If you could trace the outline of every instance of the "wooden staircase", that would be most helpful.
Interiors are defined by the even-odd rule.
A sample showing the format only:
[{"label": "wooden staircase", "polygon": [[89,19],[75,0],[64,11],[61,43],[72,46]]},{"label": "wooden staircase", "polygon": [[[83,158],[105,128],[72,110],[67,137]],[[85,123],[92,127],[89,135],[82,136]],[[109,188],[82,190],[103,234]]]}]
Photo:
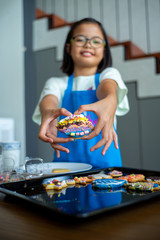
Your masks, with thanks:
[{"label": "wooden staircase", "polygon": [[[160,73],[160,52],[147,54],[143,51],[137,46],[132,42],[130,41],[118,42],[113,38],[111,36],[107,35],[109,42],[110,46],[124,46],[125,52],[125,60],[139,59],[149,57],[154,57],[156,61],[156,72],[159,73]],[[41,9],[37,8],[36,11],[36,19],[48,18],[48,29],[53,29],[62,27],[67,26],[72,26],[74,22],[71,22],[69,23],[65,20],[54,14],[47,14],[43,11]]]},{"label": "wooden staircase", "polygon": [[[125,83],[137,82],[137,97],[141,99],[147,98],[160,97],[160,53],[146,54],[137,46],[130,41],[118,42],[114,39],[111,36],[107,35],[110,43],[113,62],[113,66],[119,70]],[[55,62],[49,63],[54,65],[60,61],[62,61],[65,38],[70,28],[73,23],[69,23],[64,20],[53,14],[47,14],[37,10],[37,17],[33,23],[33,51],[40,51],[55,48]]]}]

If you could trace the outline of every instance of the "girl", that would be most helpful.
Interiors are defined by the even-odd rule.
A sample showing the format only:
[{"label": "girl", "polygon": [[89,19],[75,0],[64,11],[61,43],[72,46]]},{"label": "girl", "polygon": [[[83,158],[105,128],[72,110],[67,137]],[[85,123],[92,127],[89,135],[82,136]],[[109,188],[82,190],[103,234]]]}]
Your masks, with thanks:
[{"label": "girl", "polygon": [[[127,89],[121,78],[120,74],[115,68],[111,67],[112,63],[111,55],[106,33],[101,23],[91,18],[85,18],[73,24],[69,32],[65,43],[63,61],[61,69],[70,77],[53,78],[49,79],[46,83],[43,90],[38,104],[33,115],[33,121],[40,124],[39,138],[45,142],[49,142],[55,151],[54,156],[54,161],[66,162],[67,161],[89,163],[96,167],[101,167],[122,166],[122,162],[121,157],[116,130],[116,115],[125,115],[129,110],[127,95]],[[86,113],[93,122],[97,123],[93,132],[79,140],[75,140],[71,138],[65,138],[63,134],[57,132],[56,126],[59,115],[60,119],[73,113],[75,114]]]}]

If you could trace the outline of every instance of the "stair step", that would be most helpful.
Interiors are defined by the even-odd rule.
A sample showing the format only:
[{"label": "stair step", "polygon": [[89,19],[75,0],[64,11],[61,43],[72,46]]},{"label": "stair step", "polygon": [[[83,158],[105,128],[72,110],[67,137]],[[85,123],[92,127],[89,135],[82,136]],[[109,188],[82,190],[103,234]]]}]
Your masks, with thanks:
[{"label": "stair step", "polygon": [[[144,55],[139,58],[136,55],[134,58],[130,58],[130,60],[126,60],[125,49],[126,45],[120,45],[116,44],[110,48],[111,50],[113,58],[113,65],[120,71],[125,82],[137,82],[137,95],[139,98],[156,97],[160,96],[160,74],[156,74],[157,63],[156,62],[155,56],[144,57]],[[64,42],[65,44],[65,38],[70,28],[69,26],[64,26],[60,28],[56,28],[48,31],[48,20],[45,18],[34,21],[33,26],[33,50],[38,51],[51,48],[56,48],[56,61],[62,61]]]},{"label": "stair step", "polygon": [[152,97],[156,97],[160,96],[160,74],[157,74],[156,71],[155,59],[154,57],[144,58],[138,58],[130,60],[125,60],[124,52],[124,48],[121,46],[111,47],[111,51],[113,59],[113,64],[120,72],[124,81],[127,82],[137,82],[137,96],[140,98]]}]

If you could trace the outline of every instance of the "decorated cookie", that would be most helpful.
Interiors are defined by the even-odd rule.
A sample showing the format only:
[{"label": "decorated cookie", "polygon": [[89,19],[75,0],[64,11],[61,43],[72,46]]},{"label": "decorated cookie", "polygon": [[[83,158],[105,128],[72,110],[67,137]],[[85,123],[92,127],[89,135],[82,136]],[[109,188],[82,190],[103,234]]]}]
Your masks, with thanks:
[{"label": "decorated cookie", "polygon": [[76,184],[74,183],[76,183],[74,179],[68,179],[66,180],[67,186],[74,185]]},{"label": "decorated cookie", "polygon": [[128,181],[131,182],[138,182],[145,181],[145,176],[142,174],[131,174],[130,176],[129,174]]},{"label": "decorated cookie", "polygon": [[113,177],[118,177],[122,176],[122,172],[117,170],[114,170],[108,173],[108,174]]},{"label": "decorated cookie", "polygon": [[125,175],[125,176],[118,177],[117,180],[126,180],[128,182],[129,175]]},{"label": "decorated cookie", "polygon": [[151,176],[149,177],[148,177],[145,179],[149,182],[156,183],[160,184],[160,176]]},{"label": "decorated cookie", "polygon": [[143,182],[137,182],[135,183],[129,183],[126,185],[128,189],[138,191],[156,191],[160,190],[160,186],[159,185],[155,183]]},{"label": "decorated cookie", "polygon": [[58,182],[58,180],[56,179],[52,179],[54,180],[48,180],[42,184],[44,185],[42,186],[46,187],[48,185],[53,184]]},{"label": "decorated cookie", "polygon": [[112,176],[102,173],[100,173],[96,174],[88,175],[88,178],[93,180],[98,179],[112,179]]},{"label": "decorated cookie", "polygon": [[87,178],[89,177],[75,177],[74,179],[76,183],[76,184],[80,184],[84,185],[88,183],[90,183],[94,180]]},{"label": "decorated cookie", "polygon": [[94,180],[92,184],[93,184],[93,187],[100,189],[106,189],[119,188],[123,186],[125,186],[123,185],[127,183],[127,181],[126,180],[122,180],[108,179],[96,179],[98,180]]},{"label": "decorated cookie", "polygon": [[102,178],[101,174],[90,174],[92,175],[88,175],[88,178],[92,180],[98,179],[102,179]]},{"label": "decorated cookie", "polygon": [[63,119],[58,122],[57,128],[60,132],[65,134],[69,137],[76,138],[80,138],[90,133],[94,128],[94,127],[93,123],[86,118],[83,114],[78,115],[74,115],[74,114],[72,115],[67,117]]},{"label": "decorated cookie", "polygon": [[124,176],[117,178],[120,180],[125,179],[129,182],[131,183],[134,182],[132,183],[136,182],[140,182],[145,181],[145,176],[142,174],[132,174]]}]

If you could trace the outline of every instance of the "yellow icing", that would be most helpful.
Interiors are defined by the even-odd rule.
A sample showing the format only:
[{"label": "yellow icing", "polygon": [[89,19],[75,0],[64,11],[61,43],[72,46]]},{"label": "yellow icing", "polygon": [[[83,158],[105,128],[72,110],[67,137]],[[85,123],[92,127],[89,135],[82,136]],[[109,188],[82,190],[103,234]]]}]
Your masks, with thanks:
[{"label": "yellow icing", "polygon": [[70,136],[75,136],[75,133],[70,133]]},{"label": "yellow icing", "polygon": [[66,120],[67,119],[64,119],[59,122],[58,123],[59,126],[63,126],[69,124],[67,123],[73,124],[75,122],[81,122],[79,121],[87,122],[88,120],[89,119],[84,116],[85,117],[75,116],[71,118],[70,118]]}]

